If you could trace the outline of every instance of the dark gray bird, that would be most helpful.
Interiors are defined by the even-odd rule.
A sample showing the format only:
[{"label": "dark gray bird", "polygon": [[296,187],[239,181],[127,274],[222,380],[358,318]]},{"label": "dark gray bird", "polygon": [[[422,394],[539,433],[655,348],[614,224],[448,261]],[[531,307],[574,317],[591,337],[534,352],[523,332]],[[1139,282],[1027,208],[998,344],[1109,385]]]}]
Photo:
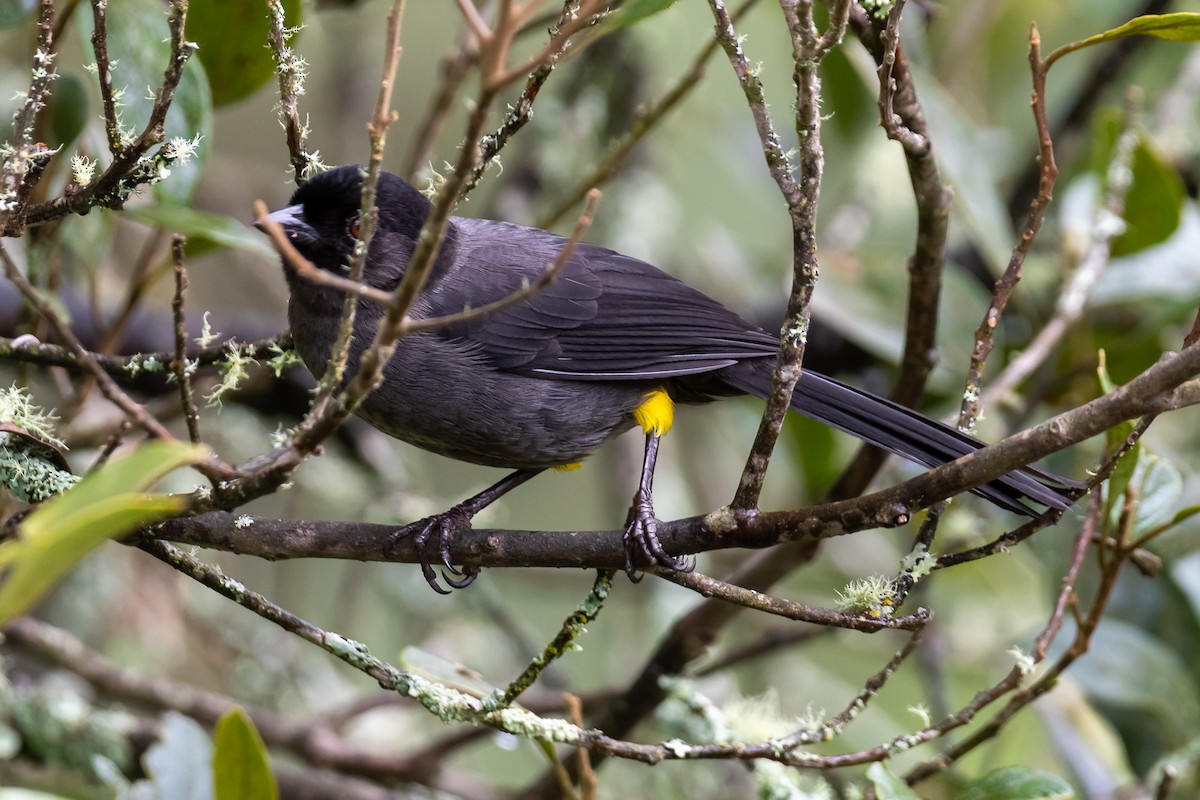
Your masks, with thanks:
[{"label": "dark gray bird", "polygon": [[[430,521],[418,541],[423,554],[428,536],[437,533],[441,561],[453,574],[463,575],[450,564],[447,536],[489,503],[542,470],[576,464],[612,437],[639,425],[646,434],[646,457],[626,528],[626,568],[632,578],[639,562],[677,571],[691,568],[690,561],[665,553],[658,540],[650,490],[659,438],[671,427],[673,402],[700,403],[736,394],[767,395],[779,341],[714,300],[647,263],[592,244],[578,244],[556,281],[529,299],[475,320],[401,339],[378,387],[360,407],[359,415],[381,431],[435,453],[470,462],[517,470],[490,488]],[[545,231],[504,222],[454,217],[427,284],[411,313],[415,319],[446,315],[499,300],[536,280],[564,249],[565,239]],[[924,466],[940,465],[983,447],[978,440],[900,405],[806,369],[790,403],[797,412]],[[356,165],[320,173],[296,191],[289,206],[272,213],[298,251],[320,268],[340,274],[350,258],[357,231],[362,172]],[[364,281],[377,289],[392,291],[404,274],[431,205],[422,194],[399,177],[384,172],[378,186],[379,221],[365,264]],[[289,319],[297,350],[315,376],[323,374],[338,328],[344,298],[339,290],[309,282],[285,268],[290,290]],[[1054,510],[1069,507],[1080,484],[1027,466],[972,491],[1004,509],[1037,518],[1044,514],[1026,500]],[[352,375],[384,312],[377,304],[361,301],[348,363]],[[442,592],[427,557],[421,567],[431,586]],[[476,575],[472,570],[460,581],[445,579],[453,586],[467,585]]]}]

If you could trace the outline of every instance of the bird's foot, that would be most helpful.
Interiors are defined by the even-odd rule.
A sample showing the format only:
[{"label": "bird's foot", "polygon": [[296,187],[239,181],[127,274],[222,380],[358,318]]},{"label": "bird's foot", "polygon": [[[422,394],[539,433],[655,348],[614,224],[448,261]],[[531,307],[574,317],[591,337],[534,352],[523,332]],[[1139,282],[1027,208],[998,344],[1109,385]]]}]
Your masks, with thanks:
[{"label": "bird's foot", "polygon": [[443,513],[431,516],[409,526],[398,533],[400,537],[412,535],[422,573],[428,585],[437,593],[447,595],[450,591],[442,587],[432,562],[430,550],[435,545],[437,560],[445,568],[440,580],[453,589],[462,589],[474,582],[481,570],[476,566],[466,566],[461,569],[454,566],[451,560],[450,543],[454,533],[470,529],[473,514],[461,504]]},{"label": "bird's foot", "polygon": [[634,496],[623,537],[625,556],[624,570],[632,582],[639,582],[641,578],[637,571],[636,564],[640,561],[648,561],[659,569],[670,572],[691,572],[695,567],[695,557],[683,556],[673,556],[664,550],[657,535],[658,521],[655,516],[650,492],[640,489]]},{"label": "bird's foot", "polygon": [[506,476],[496,483],[441,514],[431,516],[409,525],[397,532],[396,539],[412,535],[423,575],[430,587],[440,594],[450,594],[441,585],[431,562],[429,551],[431,540],[436,541],[438,561],[454,579],[443,572],[441,579],[452,588],[464,588],[474,582],[480,571],[479,566],[467,566],[460,570],[453,565],[451,560],[450,545],[453,534],[469,530],[474,516],[502,496],[541,472],[542,468],[529,468],[518,470]]}]

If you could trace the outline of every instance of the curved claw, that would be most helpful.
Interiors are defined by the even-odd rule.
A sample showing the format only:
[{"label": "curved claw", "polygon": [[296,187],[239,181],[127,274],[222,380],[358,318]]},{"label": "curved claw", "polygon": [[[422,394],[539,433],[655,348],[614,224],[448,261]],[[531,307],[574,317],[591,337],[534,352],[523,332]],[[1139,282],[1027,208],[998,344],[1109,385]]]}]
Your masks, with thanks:
[{"label": "curved claw", "polygon": [[695,558],[687,556],[673,556],[664,550],[657,535],[658,522],[654,514],[651,497],[648,491],[639,490],[633,501],[623,539],[625,558],[624,570],[632,582],[638,582],[642,578],[637,573],[635,563],[640,556],[654,564],[657,568],[670,572],[691,572],[695,567]]},{"label": "curved claw", "polygon": [[424,578],[431,589],[440,594],[445,595],[451,594],[450,590],[442,588],[438,581],[438,577],[430,562],[427,550],[427,543],[433,530],[437,528],[439,542],[444,541],[446,532],[443,522],[443,517],[439,516],[430,518],[417,534],[414,540],[418,557],[418,561]]},{"label": "curved claw", "polygon": [[455,567],[451,562],[450,537],[453,532],[470,526],[470,517],[456,507],[444,513],[426,518],[414,537],[414,543],[423,577],[432,590],[444,596],[452,592],[442,587],[430,556],[430,539],[436,537],[436,551],[440,564],[445,567],[454,578],[449,577],[444,571],[440,579],[453,589],[461,589],[473,583],[480,571],[478,567],[467,567],[461,570]]},{"label": "curved claw", "polygon": [[[440,525],[441,535],[439,536],[438,547],[439,560],[443,567],[452,575],[456,577],[463,577],[465,574],[453,565],[450,550],[449,534],[452,529],[449,519],[443,518]],[[448,578],[447,583],[453,584]]]},{"label": "curved claw", "polygon": [[455,570],[455,574],[463,576],[457,580],[448,576],[443,571],[442,578],[446,584],[455,589],[463,589],[474,583],[481,571],[479,567],[473,566],[469,566],[464,568],[461,572]]},{"label": "curved claw", "polygon": [[462,588],[471,584],[479,574],[480,568],[476,566],[467,566],[461,570],[453,565],[450,549],[450,536],[455,532],[469,529],[474,516],[502,496],[541,472],[544,468],[528,468],[518,470],[506,476],[488,488],[465,500],[444,513],[429,517],[406,528],[396,536],[407,535],[416,528],[414,541],[423,576],[430,587],[441,594],[449,594],[441,586],[431,563],[428,550],[428,542],[433,530],[437,530],[437,554],[439,562],[453,578],[443,573],[442,578],[449,587]]},{"label": "curved claw", "polygon": [[634,523],[627,527],[623,536],[624,564],[623,568],[630,582],[635,583],[640,583],[643,576],[636,571],[635,563],[637,560],[637,549],[639,542],[637,535],[631,529]]}]

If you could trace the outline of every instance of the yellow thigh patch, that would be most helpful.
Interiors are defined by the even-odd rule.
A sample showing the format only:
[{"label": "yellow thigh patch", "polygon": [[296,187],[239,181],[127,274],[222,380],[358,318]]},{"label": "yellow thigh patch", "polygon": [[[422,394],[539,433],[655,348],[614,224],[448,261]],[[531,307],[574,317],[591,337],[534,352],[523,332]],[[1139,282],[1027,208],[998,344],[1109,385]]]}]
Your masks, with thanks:
[{"label": "yellow thigh patch", "polygon": [[583,466],[583,462],[581,461],[554,466],[553,469],[557,471],[571,471],[579,469]]},{"label": "yellow thigh patch", "polygon": [[666,390],[660,387],[647,394],[644,401],[633,412],[635,419],[645,433],[660,436],[665,435],[672,427],[674,412],[674,404]]}]

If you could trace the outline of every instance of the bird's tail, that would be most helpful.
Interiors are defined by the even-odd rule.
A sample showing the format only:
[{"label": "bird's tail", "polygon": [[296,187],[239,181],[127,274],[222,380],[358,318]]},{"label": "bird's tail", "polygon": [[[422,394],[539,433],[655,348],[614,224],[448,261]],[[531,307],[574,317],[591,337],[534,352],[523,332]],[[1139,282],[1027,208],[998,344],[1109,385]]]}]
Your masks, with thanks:
[{"label": "bird's tail", "polygon": [[[791,409],[882,449],[928,467],[936,467],[982,448],[984,443],[956,429],[894,402],[852,387],[817,373],[805,371],[794,390]],[[1051,509],[1064,509],[1072,505],[1082,484],[1027,465],[972,491],[1000,507],[1023,515],[1040,518],[1045,514],[1022,501],[1029,500]],[[737,367],[721,372],[721,378],[736,390],[762,397],[768,393],[771,378],[770,371],[744,362]]]}]

